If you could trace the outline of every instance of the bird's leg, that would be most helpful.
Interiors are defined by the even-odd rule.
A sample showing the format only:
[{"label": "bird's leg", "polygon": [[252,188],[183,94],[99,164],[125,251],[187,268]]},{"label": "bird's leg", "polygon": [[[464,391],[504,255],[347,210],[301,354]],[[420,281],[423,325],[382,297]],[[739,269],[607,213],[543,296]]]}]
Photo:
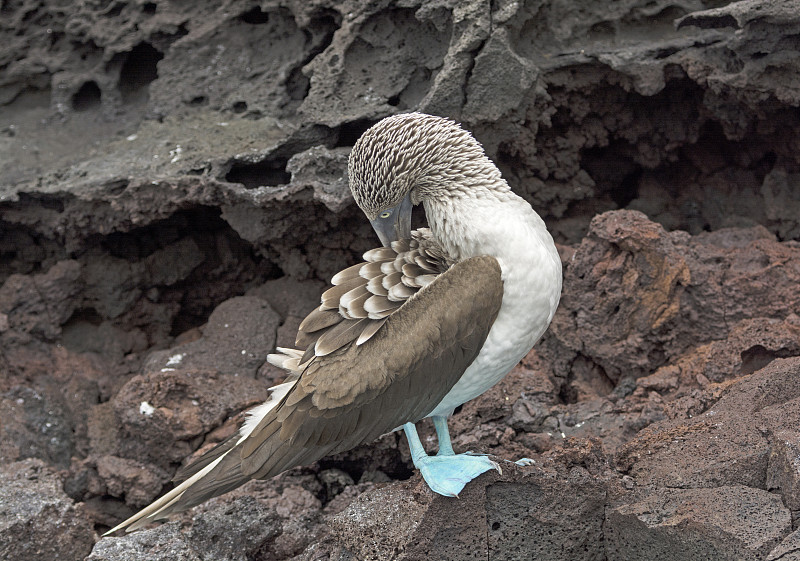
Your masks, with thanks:
[{"label": "bird's leg", "polygon": [[[453,453],[445,418],[440,416],[438,422],[435,416],[434,421],[440,440],[440,451],[438,456],[429,456],[425,451],[413,423],[406,423],[403,428],[408,440],[413,462],[416,468],[420,470],[424,480],[433,491],[444,496],[457,497],[466,484],[484,472],[495,469],[500,473],[500,467],[486,456]],[[441,434],[446,434],[444,450],[442,446]]]},{"label": "bird's leg", "polygon": [[[451,456],[455,455],[452,445],[446,416],[431,416],[436,431],[439,444],[439,450],[436,456]],[[523,467],[531,466],[535,464],[535,460],[525,457],[513,462],[514,463]],[[478,455],[478,454],[467,452],[468,455]]]},{"label": "bird's leg", "polygon": [[[452,445],[446,416],[431,416],[436,431],[439,444],[439,450],[436,456],[451,456],[455,455]],[[535,460],[525,457],[513,462],[514,463],[523,467],[531,466],[535,464]],[[470,455],[478,455],[468,452],[466,453]]]},{"label": "bird's leg", "polygon": [[446,417],[442,416],[433,416],[432,419],[437,436],[439,445],[438,456],[450,456],[455,455],[452,445]]}]

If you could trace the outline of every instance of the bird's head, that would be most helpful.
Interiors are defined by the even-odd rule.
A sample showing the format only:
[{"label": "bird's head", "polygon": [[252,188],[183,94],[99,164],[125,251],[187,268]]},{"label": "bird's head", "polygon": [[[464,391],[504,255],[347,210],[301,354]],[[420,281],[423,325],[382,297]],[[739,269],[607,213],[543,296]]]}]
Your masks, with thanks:
[{"label": "bird's head", "polygon": [[356,202],[368,218],[385,247],[395,240],[410,237],[412,207],[428,199],[446,196],[455,190],[468,188],[470,178],[487,175],[486,164],[492,169],[497,170],[486,157],[481,146],[469,133],[451,120],[419,113],[406,113],[385,118],[366,131],[355,144],[350,154],[348,166],[349,184]]}]

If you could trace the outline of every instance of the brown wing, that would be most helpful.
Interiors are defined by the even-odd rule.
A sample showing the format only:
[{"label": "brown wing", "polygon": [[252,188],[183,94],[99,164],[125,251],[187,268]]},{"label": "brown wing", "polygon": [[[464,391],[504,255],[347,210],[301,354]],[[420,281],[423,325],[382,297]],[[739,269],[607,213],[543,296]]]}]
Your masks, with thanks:
[{"label": "brown wing", "polygon": [[[493,257],[476,257],[456,264],[409,298],[389,316],[373,336],[360,345],[354,339],[328,354],[314,357],[294,381],[284,384],[286,392],[271,398],[277,402],[266,409],[256,424],[212,451],[213,461],[203,458],[184,472],[189,478],[178,487],[111,531],[127,527],[131,530],[193,506],[237,487],[252,478],[268,478],[296,465],[302,465],[371,440],[407,422],[415,422],[428,415],[453,386],[478,354],[498,313],[502,300],[503,288],[499,264]],[[300,351],[287,350],[283,363],[290,368],[299,361]]]},{"label": "brown wing", "polygon": [[390,316],[381,330],[364,345],[351,344],[329,355],[312,360],[282,403],[265,417],[241,445],[242,472],[256,478],[269,477],[299,463],[306,463],[369,441],[407,422],[415,422],[428,415],[453,386],[481,349],[500,307],[503,292],[499,266],[493,257],[478,257],[458,263],[417,294]]}]

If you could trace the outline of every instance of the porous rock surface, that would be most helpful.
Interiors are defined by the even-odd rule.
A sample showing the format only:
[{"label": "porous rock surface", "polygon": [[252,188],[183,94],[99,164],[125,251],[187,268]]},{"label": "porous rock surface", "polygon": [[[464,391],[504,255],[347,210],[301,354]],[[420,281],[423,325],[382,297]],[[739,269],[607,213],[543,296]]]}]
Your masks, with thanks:
[{"label": "porous rock surface", "polygon": [[0,557],[4,559],[81,559],[90,552],[94,539],[93,528],[81,505],[76,505],[63,491],[61,481],[56,472],[41,460],[31,458],[23,461],[3,465],[0,471]]},{"label": "porous rock surface", "polygon": [[[800,271],[800,6],[791,0],[722,2],[707,0],[376,2],[357,0],[90,1],[77,3],[23,0],[0,5],[0,407],[0,546],[3,559],[228,559],[269,560],[436,559],[783,559],[799,558]],[[455,449],[495,454],[503,469],[469,484],[458,501],[433,495],[414,472],[405,440],[394,435],[218,497],[162,526],[101,540],[100,534],[167,490],[177,467],[234,433],[244,409],[263,400],[282,374],[264,360],[275,345],[291,345],[297,327],[332,274],[375,244],[374,235],[349,196],[345,172],[348,150],[363,131],[384,116],[412,109],[452,117],[472,130],[513,187],[541,213],[557,240],[566,273],[561,307],[544,339],[503,382],[461,409],[451,421]],[[432,426],[423,422],[419,433],[432,451],[436,446]],[[524,456],[534,460],[527,468],[504,461]]]}]

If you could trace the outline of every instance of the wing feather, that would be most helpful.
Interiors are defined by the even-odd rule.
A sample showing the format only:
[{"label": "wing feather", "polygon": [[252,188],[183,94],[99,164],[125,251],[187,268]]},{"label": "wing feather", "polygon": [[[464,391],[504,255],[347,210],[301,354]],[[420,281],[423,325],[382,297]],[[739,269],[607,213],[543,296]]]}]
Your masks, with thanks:
[{"label": "wing feather", "polygon": [[[429,257],[434,254],[443,255],[442,249],[433,239],[428,229],[421,229],[412,233],[412,239],[386,247],[370,250],[364,254],[365,262],[353,265],[334,275],[334,286],[324,292],[321,299],[321,305],[304,319],[299,328],[296,343],[303,351],[297,361],[284,363],[293,366],[299,371],[318,355],[326,355],[356,340],[361,345],[380,330],[386,317],[393,313],[421,288],[429,284],[452,264],[441,257]],[[344,322],[362,319],[370,320],[358,324],[359,333],[353,338],[353,324],[340,325]]]},{"label": "wing feather", "polygon": [[363,256],[366,261],[378,261],[393,260],[395,257],[397,252],[390,248],[384,247],[380,247],[367,251]]},{"label": "wing feather", "polygon": [[358,263],[339,272],[332,277],[331,282],[333,285],[337,285],[341,284],[346,281],[354,278],[359,277],[359,272],[363,264]]},{"label": "wing feather", "polygon": [[372,337],[382,326],[385,323],[386,319],[385,317],[379,320],[371,322],[362,332],[358,339],[357,338],[356,344],[360,346]]},{"label": "wing feather", "polygon": [[388,289],[384,288],[382,282],[384,276],[375,276],[369,280],[367,287],[368,291],[372,294],[376,296],[388,296]]},{"label": "wing feather", "polygon": [[324,310],[317,308],[310,313],[301,323],[298,331],[311,333],[331,326],[339,322],[341,318],[339,316],[337,310]]},{"label": "wing feather", "polygon": [[411,296],[417,292],[414,289],[401,282],[394,285],[389,289],[388,297],[389,301],[400,302],[407,300]]},{"label": "wing feather", "polygon": [[373,295],[364,304],[364,308],[368,315],[372,319],[383,319],[387,314],[387,312],[391,312],[398,308],[400,304],[396,301],[390,301],[388,297]]},{"label": "wing feather", "polygon": [[364,284],[344,294],[339,303],[339,313],[345,317],[362,319],[367,317],[367,313],[364,309],[364,304],[367,299],[373,295],[368,291],[366,280]]},{"label": "wing feather", "polygon": [[342,296],[351,290],[367,283],[361,276],[345,280],[342,284],[333,286],[324,292],[322,296],[322,302],[321,309],[326,310],[335,310],[339,308],[339,302]]},{"label": "wing feather", "polygon": [[327,355],[337,350],[358,338],[365,323],[369,320],[363,319],[354,319],[352,320],[344,320],[324,333],[317,341],[315,345],[315,355],[318,357]]}]

